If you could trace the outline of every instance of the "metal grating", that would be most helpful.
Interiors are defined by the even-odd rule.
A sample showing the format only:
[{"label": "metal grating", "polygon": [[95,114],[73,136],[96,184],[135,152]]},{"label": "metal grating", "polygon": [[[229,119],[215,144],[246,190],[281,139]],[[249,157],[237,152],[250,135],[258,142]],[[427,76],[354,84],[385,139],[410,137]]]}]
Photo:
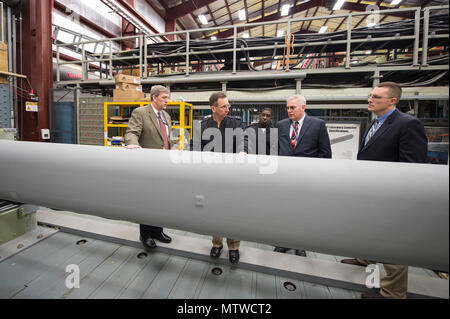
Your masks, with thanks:
[{"label": "metal grating", "polygon": [[10,128],[11,126],[11,119],[10,102],[10,98],[9,85],[5,84],[0,84],[0,128]]}]

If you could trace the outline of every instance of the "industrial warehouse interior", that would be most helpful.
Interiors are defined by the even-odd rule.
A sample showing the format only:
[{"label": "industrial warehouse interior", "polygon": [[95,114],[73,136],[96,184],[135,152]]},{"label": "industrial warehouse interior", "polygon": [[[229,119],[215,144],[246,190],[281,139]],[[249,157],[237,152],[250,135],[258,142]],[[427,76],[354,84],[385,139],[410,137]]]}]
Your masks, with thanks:
[{"label": "industrial warehouse interior", "polygon": [[[0,0],[0,299],[175,299],[171,313],[213,316],[276,315],[275,299],[449,299],[449,1],[375,0]],[[217,303],[193,303],[194,298]]]}]

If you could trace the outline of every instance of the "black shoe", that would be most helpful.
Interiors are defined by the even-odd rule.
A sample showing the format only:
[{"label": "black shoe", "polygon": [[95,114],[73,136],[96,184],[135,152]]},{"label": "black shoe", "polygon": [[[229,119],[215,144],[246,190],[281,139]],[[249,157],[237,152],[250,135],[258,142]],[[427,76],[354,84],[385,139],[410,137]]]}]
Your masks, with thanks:
[{"label": "black shoe", "polygon": [[289,249],[290,248],[278,247],[278,246],[274,248],[274,250],[275,252],[286,253]]},{"label": "black shoe", "polygon": [[145,239],[141,236],[140,235],[140,240],[142,243],[146,250],[150,250],[156,248],[157,246],[154,240],[151,238],[150,237]]},{"label": "black shoe", "polygon": [[152,238],[164,243],[170,243],[172,241],[171,237],[170,237],[163,232],[161,232],[157,234],[152,234]]},{"label": "black shoe", "polygon": [[303,250],[296,249],[295,251],[295,255],[306,257],[307,255],[306,256],[306,252],[307,251]]},{"label": "black shoe", "polygon": [[362,294],[361,295],[361,299],[388,299],[379,293],[364,293]]},{"label": "black shoe", "polygon": [[210,252],[210,256],[213,258],[218,258],[221,254],[221,252],[223,248],[223,246],[219,246],[221,247],[212,247],[211,251]]},{"label": "black shoe", "polygon": [[237,263],[239,260],[239,250],[229,250],[229,261],[233,264]]}]

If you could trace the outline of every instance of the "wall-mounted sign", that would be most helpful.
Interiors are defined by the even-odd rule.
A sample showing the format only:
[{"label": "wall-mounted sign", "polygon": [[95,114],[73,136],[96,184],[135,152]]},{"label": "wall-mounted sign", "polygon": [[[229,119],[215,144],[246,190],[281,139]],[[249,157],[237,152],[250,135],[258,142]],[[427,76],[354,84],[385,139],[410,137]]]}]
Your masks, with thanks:
[{"label": "wall-mounted sign", "polygon": [[328,132],[330,140],[332,152],[332,159],[355,159],[356,161],[359,146],[360,124],[350,123],[327,123],[326,125]]},{"label": "wall-mounted sign", "polygon": [[26,102],[25,107],[26,107],[26,111],[34,112],[38,112],[38,103],[36,102]]}]

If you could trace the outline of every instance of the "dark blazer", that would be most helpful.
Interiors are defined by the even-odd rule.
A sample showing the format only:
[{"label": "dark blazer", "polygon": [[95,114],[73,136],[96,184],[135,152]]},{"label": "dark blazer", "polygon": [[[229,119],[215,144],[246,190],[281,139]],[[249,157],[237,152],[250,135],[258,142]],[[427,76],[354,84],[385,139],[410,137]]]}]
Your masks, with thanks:
[{"label": "dark blazer", "polygon": [[364,140],[366,135],[372,125],[368,127],[361,143],[357,158],[359,160],[389,161],[396,162],[428,163],[427,150],[427,139],[423,124],[415,117],[401,112],[396,109],[385,121],[382,125],[371,138],[364,147]]},{"label": "dark blazer", "polygon": [[314,157],[323,158],[331,158],[331,147],[328,133],[325,125],[325,121],[305,114],[304,121],[298,137],[295,149],[293,149],[290,140],[290,136],[289,134],[291,122],[289,118],[280,121],[275,125],[278,129],[279,145],[279,155],[284,156]]}]

